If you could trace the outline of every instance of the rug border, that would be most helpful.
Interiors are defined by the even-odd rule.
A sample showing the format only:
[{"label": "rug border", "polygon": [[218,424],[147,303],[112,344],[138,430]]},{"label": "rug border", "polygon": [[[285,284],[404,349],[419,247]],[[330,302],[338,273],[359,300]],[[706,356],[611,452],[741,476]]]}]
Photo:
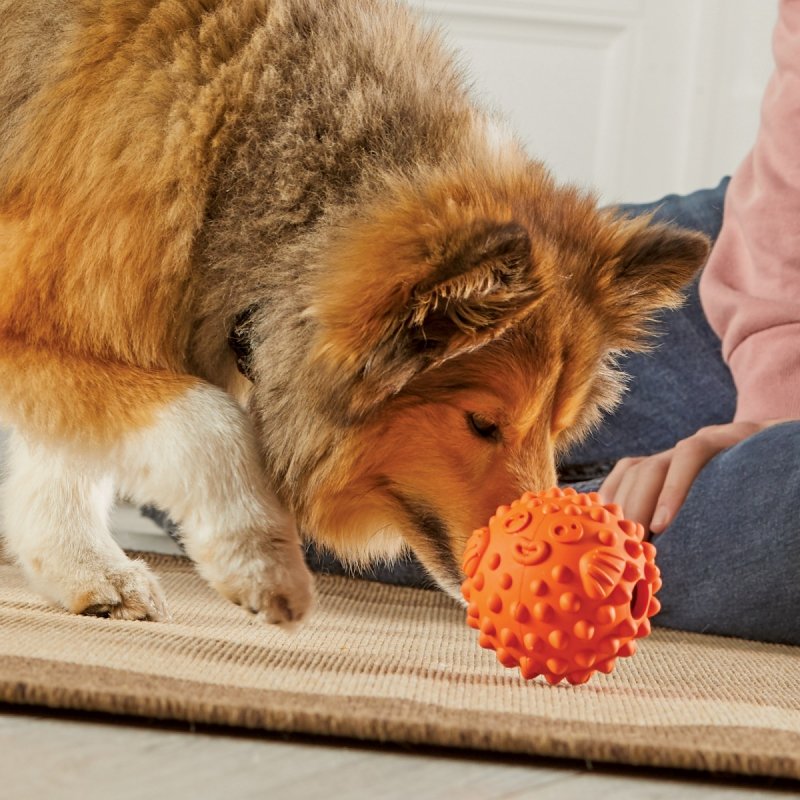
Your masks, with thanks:
[{"label": "rug border", "polygon": [[[419,721],[421,709],[430,710],[430,705],[406,700],[392,705],[383,699],[351,696],[346,701],[323,695],[313,695],[314,710],[307,710],[310,695],[271,690],[228,687],[222,700],[217,686],[196,681],[153,676],[133,671],[6,655],[0,661],[0,703],[214,725],[274,732],[287,732],[389,743],[423,745],[593,761],[631,765],[800,780],[800,734],[776,729],[759,729],[759,752],[735,753],[731,746],[739,736],[752,735],[753,728],[694,726],[626,726],[603,723],[591,723],[602,735],[586,736],[586,723],[530,717],[521,728],[518,715],[506,714],[510,726],[502,733],[481,734],[472,727],[471,712],[440,708],[436,729]],[[113,691],[86,689],[87,684],[115,686]],[[531,729],[538,725],[542,731],[534,734]],[[59,681],[53,681],[53,673],[58,672]],[[684,744],[675,746],[676,737]]]}]

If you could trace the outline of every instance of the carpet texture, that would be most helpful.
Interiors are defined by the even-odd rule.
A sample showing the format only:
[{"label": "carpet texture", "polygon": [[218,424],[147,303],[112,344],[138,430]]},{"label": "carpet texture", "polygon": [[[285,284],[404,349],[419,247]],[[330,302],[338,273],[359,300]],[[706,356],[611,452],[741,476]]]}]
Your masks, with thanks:
[{"label": "carpet texture", "polygon": [[318,578],[318,607],[309,623],[293,635],[270,629],[218,598],[195,574],[188,560],[169,556],[146,556],[165,587],[174,619],[172,623],[144,623],[71,616],[47,605],[28,589],[19,570],[0,560],[0,701],[263,729],[657,766],[800,778],[800,649],[660,630],[642,642],[636,657],[621,661],[612,676],[596,675],[588,684],[576,687],[527,683],[497,663],[493,653],[480,650],[460,608],[442,594],[333,577]]}]

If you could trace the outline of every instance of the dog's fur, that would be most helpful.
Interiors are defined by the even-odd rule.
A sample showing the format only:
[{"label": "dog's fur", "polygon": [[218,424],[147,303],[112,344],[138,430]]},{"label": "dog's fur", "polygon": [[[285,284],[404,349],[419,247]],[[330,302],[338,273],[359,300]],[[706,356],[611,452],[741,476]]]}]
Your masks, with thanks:
[{"label": "dog's fur", "polygon": [[[449,51],[404,6],[385,0],[0,0],[0,416],[15,429],[4,499],[7,545],[42,591],[67,609],[133,618],[162,618],[167,609],[155,580],[113,544],[105,520],[115,491],[163,506],[179,522],[187,550],[207,578],[225,595],[278,623],[303,617],[312,595],[295,527],[354,561],[395,554],[409,545],[446,590],[457,590],[459,556],[469,532],[521,489],[542,489],[555,480],[554,459],[620,395],[614,354],[639,346],[645,320],[659,307],[679,303],[680,291],[708,254],[703,236],[599,212],[591,195],[557,185],[494,118],[475,105]],[[239,319],[251,349],[251,383],[238,372],[228,338]]]}]

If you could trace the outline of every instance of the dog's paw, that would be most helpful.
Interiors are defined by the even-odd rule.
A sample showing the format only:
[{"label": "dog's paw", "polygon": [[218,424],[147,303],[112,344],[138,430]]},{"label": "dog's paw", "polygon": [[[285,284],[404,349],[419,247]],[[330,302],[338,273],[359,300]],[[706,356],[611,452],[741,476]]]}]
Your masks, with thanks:
[{"label": "dog's paw", "polygon": [[313,579],[304,564],[287,565],[267,559],[258,559],[239,572],[228,575],[224,580],[212,581],[212,585],[226,598],[269,623],[290,627],[302,621],[309,613],[313,604]]},{"label": "dog's paw", "polygon": [[155,577],[141,561],[129,561],[93,578],[90,584],[76,590],[63,604],[74,613],[96,616],[105,616],[118,619],[137,620],[168,621],[170,617],[163,591]]},{"label": "dog's paw", "polygon": [[204,558],[198,566],[211,585],[224,597],[267,622],[291,628],[308,616],[313,604],[313,579],[302,557],[299,546],[295,543],[288,543],[280,547],[271,547],[248,553],[240,547],[232,548],[227,553],[225,547],[217,543],[209,559]]}]

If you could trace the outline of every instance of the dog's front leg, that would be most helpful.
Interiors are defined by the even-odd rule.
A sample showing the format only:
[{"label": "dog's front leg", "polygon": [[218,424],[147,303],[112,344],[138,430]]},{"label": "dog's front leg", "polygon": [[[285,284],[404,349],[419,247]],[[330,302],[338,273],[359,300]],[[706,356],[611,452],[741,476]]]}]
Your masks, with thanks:
[{"label": "dog's front leg", "polygon": [[27,438],[16,431],[10,437],[6,479],[2,488],[3,527],[9,552],[17,559],[34,587],[53,602],[75,613],[102,614],[117,618],[163,620],[169,615],[161,588],[144,563],[129,559],[113,539],[108,527],[108,517],[115,496],[111,474],[102,468],[95,454],[86,452],[86,448],[44,442]]},{"label": "dog's front leg", "polygon": [[289,623],[301,620],[309,611],[312,600],[312,581],[306,566],[294,522],[268,488],[251,420],[228,394],[208,384],[198,382],[159,411],[155,424],[126,435],[115,450],[115,471],[120,490],[140,502],[152,502],[165,509],[178,524],[187,553],[195,561],[201,574],[224,596],[272,623]]}]

